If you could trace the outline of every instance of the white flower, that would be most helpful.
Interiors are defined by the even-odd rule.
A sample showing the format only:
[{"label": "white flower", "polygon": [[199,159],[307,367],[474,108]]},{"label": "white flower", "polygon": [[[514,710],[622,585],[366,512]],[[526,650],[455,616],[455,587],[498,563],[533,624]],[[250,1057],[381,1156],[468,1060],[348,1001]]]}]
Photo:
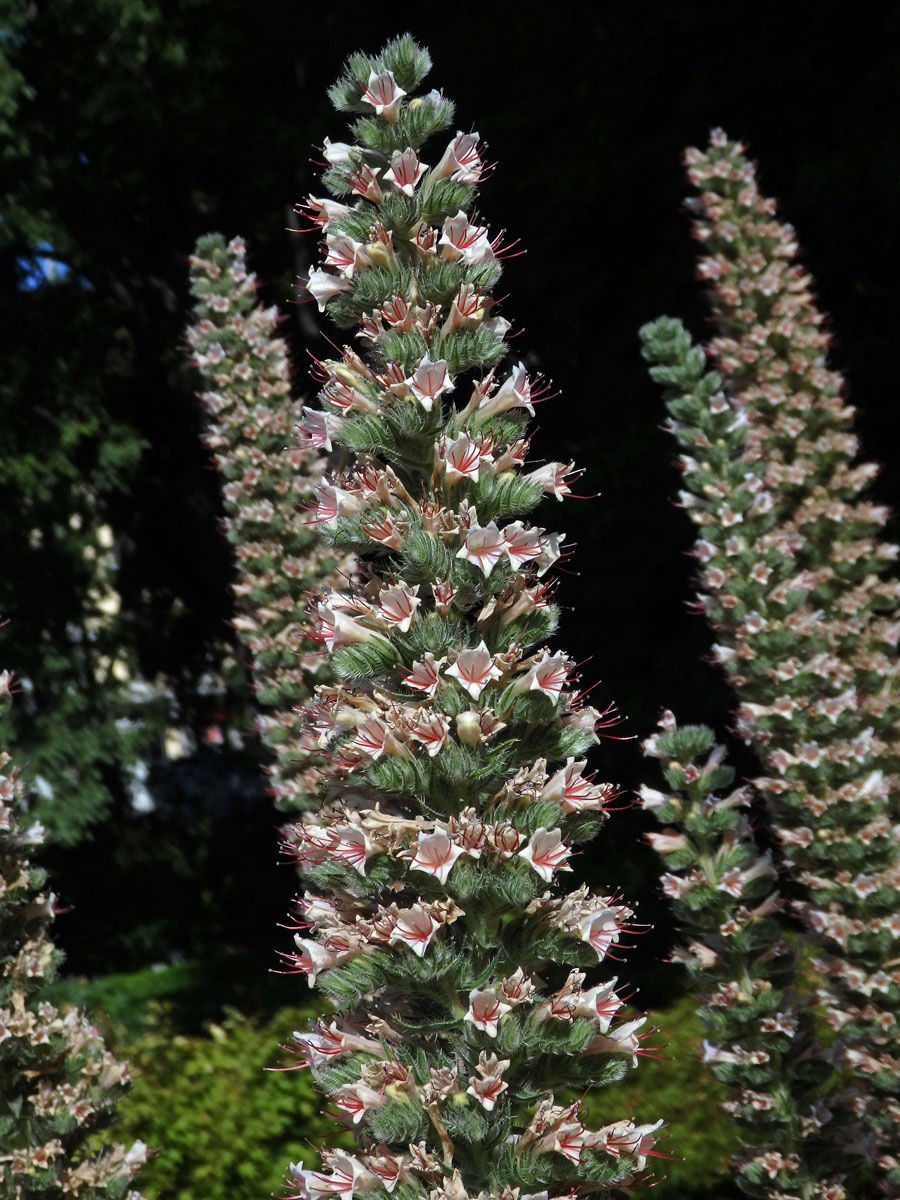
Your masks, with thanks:
[{"label": "white flower", "polygon": [[559,501],[572,494],[568,481],[570,477],[576,477],[583,472],[576,470],[573,460],[566,464],[554,461],[526,474],[524,477],[540,485],[548,495],[552,495]]},{"label": "white flower", "polygon": [[332,831],[337,840],[329,847],[328,854],[349,864],[362,875],[366,875],[366,860],[372,850],[371,843],[363,830],[357,826],[350,825],[336,826]]},{"label": "white flower", "polygon": [[617,980],[614,978],[608,982],[577,994],[574,1016],[589,1016],[597,1022],[601,1033],[606,1033],[612,1021],[623,1003],[614,990]]},{"label": "white flower", "polygon": [[350,154],[354,147],[349,144],[341,142],[333,143],[326,137],[324,143],[323,150],[326,161],[333,166],[339,166],[350,162]]},{"label": "white flower", "polygon": [[486,527],[473,526],[466,533],[464,545],[456,552],[456,557],[466,559],[482,569],[484,576],[488,577],[507,549],[507,546],[495,522],[491,521]]},{"label": "white flower", "polygon": [[436,831],[430,834],[420,831],[414,857],[410,865],[415,869],[431,874],[441,883],[445,883],[456,860],[463,852],[462,848],[454,844],[444,831]]},{"label": "white flower", "polygon": [[489,464],[493,462],[493,458],[489,451],[493,440],[487,442],[481,437],[473,439],[465,430],[455,439],[446,439],[439,448],[440,457],[444,464],[445,477],[448,482],[454,482],[459,479],[467,478],[478,482],[481,463]]},{"label": "white flower", "polygon": [[418,904],[408,909],[400,911],[388,940],[391,944],[401,942],[409,946],[418,957],[422,957],[435,934],[439,923]]},{"label": "white flower", "polygon": [[[327,230],[330,223],[344,216],[352,210],[346,205],[330,198],[320,199],[309,195],[305,208],[306,215],[324,230]],[[333,145],[326,138],[326,159],[330,150],[334,149]],[[295,210],[300,212],[305,210],[299,209]]]},{"label": "white flower", "polygon": [[598,955],[598,959],[602,960],[608,953],[612,945],[618,942],[621,932],[619,915],[622,910],[618,907],[604,909],[598,913],[590,914],[581,921],[581,938],[592,946]]},{"label": "white flower", "polygon": [[416,187],[427,169],[426,165],[422,163],[414,150],[407,149],[402,152],[398,150],[393,153],[390,167],[383,173],[383,177],[393,184],[397,189],[406,195],[412,197]]},{"label": "white flower", "polygon": [[548,830],[542,826],[535,831],[526,847],[518,853],[537,873],[546,883],[552,880],[554,871],[558,869],[572,869],[565,865],[572,851],[563,841],[559,829]]},{"label": "white flower", "polygon": [[432,362],[426,353],[420,362],[413,375],[404,381],[425,409],[430,413],[435,399],[445,392],[453,390],[453,382],[448,372],[446,360]]},{"label": "white flower", "polygon": [[301,444],[306,448],[315,449],[323,449],[330,452],[333,448],[331,438],[338,433],[343,424],[343,420],[335,415],[319,410],[312,409],[304,406],[303,411]]},{"label": "white flower", "polygon": [[546,656],[533,666],[524,678],[523,682],[528,681],[529,690],[536,690],[547,696],[554,704],[558,701],[567,682],[571,664],[567,656],[561,653],[557,653],[551,656]]},{"label": "white flower", "polygon": [[476,1098],[486,1111],[492,1111],[499,1095],[509,1087],[503,1079],[503,1073],[510,1065],[510,1060],[498,1060],[496,1055],[481,1051],[477,1068],[479,1077],[470,1077],[467,1093]]},{"label": "white flower", "polygon": [[373,70],[370,74],[367,86],[360,99],[364,102],[373,106],[377,115],[382,115],[391,122],[395,122],[401,98],[407,94],[396,82],[392,72],[388,70],[378,75]]},{"label": "white flower", "polygon": [[434,695],[440,683],[439,670],[442,664],[446,662],[446,656],[436,660],[431,652],[426,652],[423,659],[414,661],[411,669],[404,677],[403,682],[409,687],[422,692],[429,696]]},{"label": "white flower", "polygon": [[496,1037],[500,1018],[507,1012],[511,1010],[511,1006],[500,999],[496,992],[490,987],[485,989],[475,989],[470,992],[470,1005],[464,1019],[470,1022],[483,1031],[490,1037]]},{"label": "white flower", "polygon": [[560,546],[565,537],[565,533],[544,533],[542,542],[541,551],[535,561],[538,577],[543,576],[550,567],[559,559],[561,554]]},{"label": "white flower", "polygon": [[334,267],[339,271],[340,275],[348,279],[352,278],[355,269],[370,265],[370,261],[363,244],[344,234],[334,234],[328,233],[326,237],[327,253],[325,261],[326,265]]},{"label": "white flower", "polygon": [[392,588],[382,588],[379,593],[379,599],[380,611],[384,618],[394,625],[402,632],[408,632],[417,609],[421,602],[417,595],[419,584],[410,589],[402,585]]},{"label": "white flower", "polygon": [[525,562],[534,560],[540,557],[544,544],[542,537],[544,530],[536,527],[528,528],[520,521],[515,521],[504,527],[502,534],[505,549],[511,565],[514,570],[518,570]]},{"label": "white flower", "polygon": [[455,216],[445,218],[442,233],[438,241],[438,245],[445,247],[441,254],[445,260],[454,261],[459,259],[468,264],[479,264],[492,262],[495,256],[485,228],[470,224],[467,215],[461,209]]},{"label": "white flower", "polygon": [[315,300],[320,312],[324,312],[325,306],[335,296],[353,287],[352,281],[330,273],[319,268],[315,268],[310,271],[306,284],[306,289]]},{"label": "white flower", "polygon": [[318,974],[336,964],[339,960],[339,955],[329,950],[320,943],[311,939],[305,939],[295,936],[295,943],[301,952],[299,963],[300,967],[306,973],[310,987],[315,985]]},{"label": "white flower", "polygon": [[462,649],[454,664],[444,672],[448,675],[454,677],[473,699],[477,700],[488,683],[502,676],[502,672],[496,665],[483,640],[476,649]]},{"label": "white flower", "polygon": [[523,363],[519,362],[508,377],[491,397],[483,399],[478,408],[487,415],[496,415],[512,408],[521,407],[525,408],[534,417],[532,387]]},{"label": "white flower", "polygon": [[457,182],[476,183],[480,180],[483,168],[483,164],[477,151],[479,136],[477,132],[467,134],[458,131],[456,136],[450,144],[434,170],[434,176],[438,179],[450,176]]},{"label": "white flower", "polygon": [[439,714],[427,711],[421,711],[418,715],[415,723],[410,725],[409,730],[412,737],[424,745],[429,756],[434,757],[440,750],[446,742],[449,732],[449,725]]}]

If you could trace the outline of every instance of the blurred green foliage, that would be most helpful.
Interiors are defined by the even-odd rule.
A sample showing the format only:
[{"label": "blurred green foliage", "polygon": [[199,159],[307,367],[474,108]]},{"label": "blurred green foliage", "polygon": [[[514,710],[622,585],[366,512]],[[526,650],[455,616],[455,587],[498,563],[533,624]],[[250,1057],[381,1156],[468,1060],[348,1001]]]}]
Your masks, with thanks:
[{"label": "blurred green foliage", "polygon": [[332,1138],[335,1123],[323,1115],[324,1100],[315,1089],[309,1072],[268,1070],[287,1057],[278,1047],[294,1029],[303,1029],[316,1011],[310,1007],[282,1009],[267,1022],[257,1023],[232,1009],[197,1036],[173,1033],[165,1005],[155,1007],[147,1033],[127,1048],[135,1086],[119,1105],[118,1138],[140,1137],[158,1151],[140,1174],[142,1194],[163,1200],[254,1200],[282,1191],[282,1178],[289,1162],[301,1159],[308,1165],[320,1164],[313,1147]]}]

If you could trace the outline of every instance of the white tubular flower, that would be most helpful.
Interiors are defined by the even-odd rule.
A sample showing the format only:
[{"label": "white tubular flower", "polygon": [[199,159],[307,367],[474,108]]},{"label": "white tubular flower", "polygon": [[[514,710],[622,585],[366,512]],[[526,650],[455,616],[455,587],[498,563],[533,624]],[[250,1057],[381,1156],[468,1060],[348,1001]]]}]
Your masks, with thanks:
[{"label": "white tubular flower", "polygon": [[380,74],[370,73],[368,83],[360,98],[363,102],[371,105],[377,114],[382,116],[391,123],[395,123],[397,118],[400,100],[407,94],[396,82],[392,71],[388,70]]},{"label": "white tubular flower", "polygon": [[558,702],[566,685],[572,661],[564,654],[558,653],[551,656],[547,655],[534,665],[521,680],[520,686],[528,685],[528,690],[536,690],[547,696],[554,703]]},{"label": "white tubular flower", "polygon": [[482,464],[491,464],[493,460],[490,449],[493,443],[491,438],[486,443],[483,437],[473,438],[464,430],[457,438],[447,440],[439,447],[439,457],[444,465],[445,480],[449,483],[454,483],[461,479],[470,479],[477,482]]},{"label": "white tubular flower", "polygon": [[458,182],[474,184],[480,181],[483,170],[483,164],[477,150],[479,139],[478,133],[465,134],[458,131],[456,136],[450,143],[441,159],[434,169],[433,175],[437,179],[449,177]]},{"label": "white tubular flower", "polygon": [[602,1034],[593,1040],[589,1048],[589,1053],[602,1053],[621,1054],[630,1056],[633,1066],[637,1066],[637,1053],[640,1041],[637,1031],[646,1023],[647,1017],[640,1017],[624,1023],[607,1034]]},{"label": "white tubular flower", "polygon": [[304,449],[323,449],[330,452],[333,448],[331,437],[338,433],[343,424],[343,420],[335,415],[303,406],[303,413],[301,443]]},{"label": "white tubular flower", "polygon": [[305,285],[306,289],[316,302],[320,312],[324,312],[327,303],[337,295],[353,288],[352,280],[331,273],[319,268],[315,268],[310,271]]},{"label": "white tubular flower", "polygon": [[503,1079],[503,1073],[510,1065],[510,1060],[498,1060],[496,1055],[482,1051],[479,1056],[479,1061],[477,1066],[478,1076],[469,1078],[469,1086],[466,1090],[468,1094],[476,1098],[486,1111],[492,1111],[499,1095],[509,1087]]},{"label": "white tubular flower", "polygon": [[445,656],[437,660],[431,652],[426,652],[423,659],[414,661],[412,668],[404,677],[403,681],[406,686],[422,692],[429,697],[433,697],[440,683],[439,669],[447,661]]},{"label": "white tubular flower", "polygon": [[320,601],[316,604],[317,627],[317,635],[327,647],[330,652],[337,646],[359,642],[386,641],[382,635],[362,625],[356,620]]},{"label": "white tubular flower", "polygon": [[340,219],[351,211],[349,206],[329,198],[321,199],[309,195],[304,209],[299,211],[305,211],[306,215],[325,231],[333,221]]},{"label": "white tubular flower", "polygon": [[408,909],[400,911],[389,937],[389,944],[401,942],[409,947],[418,957],[422,957],[438,929],[438,923],[431,914],[419,905],[415,905]]},{"label": "white tubular flower", "polygon": [[653,1146],[656,1140],[655,1133],[663,1124],[662,1119],[653,1124],[636,1125],[630,1120],[624,1120],[605,1127],[597,1132],[598,1146],[614,1157],[636,1155],[637,1159],[636,1169],[638,1173],[645,1169],[647,1156],[653,1153]]},{"label": "white tubular flower", "polygon": [[574,1012],[574,1016],[587,1016],[595,1020],[601,1033],[606,1033],[623,1003],[614,990],[618,979],[614,978],[606,983],[577,994]]},{"label": "white tubular flower", "polygon": [[476,649],[463,649],[452,666],[446,669],[445,674],[454,677],[473,699],[478,700],[485,687],[493,680],[502,677],[502,672],[495,663],[483,640]]},{"label": "white tubular flower", "polygon": [[366,861],[372,850],[372,845],[364,831],[357,826],[351,825],[336,826],[332,831],[337,840],[330,846],[328,852],[330,856],[345,862],[352,867],[362,875],[366,875]]},{"label": "white tubular flower", "polygon": [[498,1022],[505,1013],[511,1010],[511,1005],[502,1001],[493,988],[475,989],[470,992],[470,1005],[464,1019],[471,1023],[491,1037],[496,1037],[498,1030]]},{"label": "white tubular flower", "polygon": [[449,725],[439,714],[422,710],[414,722],[409,727],[410,736],[423,744],[429,756],[434,757],[440,750],[446,742],[449,734]]},{"label": "white tubular flower", "polygon": [[543,576],[550,567],[559,559],[561,554],[560,547],[565,537],[565,533],[544,533],[540,554],[534,561],[537,568],[537,573],[539,577]]},{"label": "white tubular flower", "polygon": [[566,863],[572,851],[563,841],[559,829],[549,830],[542,826],[535,831],[526,847],[518,853],[537,873],[545,882],[551,882],[555,870],[572,870]]},{"label": "white tubular flower", "polygon": [[466,559],[480,568],[485,576],[489,577],[494,567],[508,548],[495,522],[491,521],[486,527],[473,526],[466,533],[464,545],[457,551],[456,557]]},{"label": "white tubular flower", "polygon": [[580,935],[583,940],[592,946],[601,961],[605,958],[614,944],[618,943],[621,933],[621,915],[624,910],[618,907],[604,909],[598,913],[590,914],[582,919]]},{"label": "white tubular flower", "polygon": [[427,165],[422,163],[414,150],[407,149],[402,152],[398,150],[393,153],[390,167],[384,172],[383,177],[391,183],[400,191],[407,196],[412,197],[416,187],[427,169]]},{"label": "white tubular flower", "polygon": [[323,153],[326,160],[330,165],[335,166],[343,165],[351,161],[350,156],[354,147],[347,143],[341,142],[333,142],[326,136],[323,146]]},{"label": "white tubular flower", "polygon": [[443,885],[457,859],[465,851],[459,846],[454,844],[444,831],[436,831],[430,835],[420,830],[414,856],[411,861],[412,868],[433,875]]},{"label": "white tubular flower", "polygon": [[525,563],[539,558],[544,546],[543,534],[544,530],[536,527],[526,528],[522,521],[515,521],[504,527],[502,534],[505,549],[511,565],[514,570],[518,570]]},{"label": "white tubular flower", "polygon": [[320,943],[311,939],[306,939],[295,936],[295,943],[301,954],[299,965],[306,975],[310,987],[315,986],[318,974],[337,964],[342,956],[328,949]]},{"label": "white tubular flower", "polygon": [[418,584],[411,588],[401,584],[397,587],[381,589],[379,593],[380,614],[390,623],[402,632],[408,632],[417,609],[421,602],[417,595],[419,588]]},{"label": "white tubular flower", "polygon": [[438,245],[442,247],[441,256],[448,261],[461,260],[465,263],[475,265],[494,261],[495,256],[485,227],[470,224],[468,217],[462,210],[454,216],[445,219]]},{"label": "white tubular flower", "polygon": [[330,234],[326,235],[327,252],[325,264],[336,268],[342,277],[351,279],[356,269],[370,265],[370,261],[363,244],[344,234]]},{"label": "white tubular flower", "polygon": [[523,363],[519,362],[507,378],[493,395],[482,400],[478,409],[485,415],[494,416],[517,407],[525,408],[531,416],[535,416],[533,405],[532,387]]},{"label": "white tubular flower", "polygon": [[426,353],[420,362],[412,376],[403,381],[411,390],[426,411],[431,412],[435,400],[445,392],[453,390],[453,382],[449,374],[446,361],[441,359],[433,363]]},{"label": "white tubular flower", "polygon": [[364,505],[358,497],[347,491],[334,485],[320,481],[316,486],[315,492],[316,498],[316,509],[311,523],[332,525],[340,516],[356,514],[363,509]]},{"label": "white tubular flower", "polygon": [[576,470],[574,462],[570,460],[568,464],[557,462],[550,462],[539,468],[526,474],[524,477],[540,485],[547,495],[552,495],[559,501],[572,494],[568,481],[570,477],[576,477],[582,473]]},{"label": "white tubular flower", "polygon": [[389,733],[387,726],[384,721],[377,717],[371,716],[358,728],[354,739],[349,743],[348,750],[360,756],[375,761],[384,754],[387,748]]}]

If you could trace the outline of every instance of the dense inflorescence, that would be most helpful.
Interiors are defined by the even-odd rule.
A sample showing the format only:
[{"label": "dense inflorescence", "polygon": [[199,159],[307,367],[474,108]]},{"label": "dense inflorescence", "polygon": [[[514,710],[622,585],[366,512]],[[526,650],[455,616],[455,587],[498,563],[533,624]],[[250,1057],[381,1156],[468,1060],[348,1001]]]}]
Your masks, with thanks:
[{"label": "dense inflorescence", "polygon": [[[43,842],[43,831],[38,823],[26,827],[23,783],[8,754],[0,751],[0,1199],[5,1200],[59,1200],[63,1197],[114,1200],[128,1192],[128,1200],[141,1200],[128,1186],[146,1157],[146,1147],[138,1141],[129,1149],[116,1144],[93,1153],[87,1140],[112,1119],[116,1103],[128,1080],[126,1064],[116,1061],[84,1013],[72,1008],[64,1012],[48,1001],[45,993],[62,957],[46,934],[54,915],[54,896],[45,889],[45,873],[31,864],[30,855]],[[9,672],[0,672],[0,702],[7,707],[12,681]]]},{"label": "dense inflorescence", "polygon": [[285,341],[274,334],[280,319],[276,308],[263,308],[255,301],[256,279],[247,269],[245,242],[212,234],[200,238],[190,262],[195,309],[188,340],[206,388],[200,397],[208,417],[207,443],[224,478],[227,535],[234,548],[238,571],[234,589],[242,610],[233,623],[251,653],[257,696],[263,710],[258,720],[260,732],[276,756],[270,772],[273,795],[281,807],[296,811],[312,804],[319,778],[318,756],[308,737],[302,705],[310,699],[316,675],[321,673],[326,654],[310,637],[309,594],[333,577],[352,573],[353,561],[324,547],[308,520],[307,506],[326,470],[330,440],[297,439],[304,413],[302,401],[291,398],[290,365]]},{"label": "dense inflorescence", "polygon": [[325,143],[327,198],[310,197],[305,211],[324,237],[324,263],[310,273],[307,290],[340,326],[355,330],[356,343],[318,364],[321,410],[303,414],[309,441],[345,448],[345,467],[318,483],[311,519],[336,552],[356,555],[361,568],[355,585],[327,590],[316,603],[317,628],[338,682],[318,688],[312,731],[335,768],[318,809],[289,829],[288,843],[310,886],[298,904],[297,950],[285,959],[333,1000],[339,1010],[288,1044],[359,1138],[358,1153],[327,1152],[322,1172],[292,1165],[288,1182],[295,1197],[348,1196],[557,1198],[585,1189],[603,1194],[642,1179],[661,1124],[638,1125],[626,1117],[601,1129],[586,1127],[579,1099],[587,1089],[616,1079],[637,1061],[645,1018],[625,1016],[611,970],[635,928],[632,911],[613,886],[602,894],[561,884],[577,846],[595,836],[617,794],[614,786],[593,781],[582,755],[615,718],[585,705],[570,656],[545,646],[559,619],[547,573],[563,552],[563,537],[532,522],[528,515],[547,495],[563,501],[578,473],[570,462],[529,466],[529,418],[548,389],[521,364],[501,367],[508,325],[490,294],[500,278],[503,249],[472,208],[487,167],[478,133],[457,133],[424,162],[423,143],[453,126],[453,105],[438,91],[411,98],[430,66],[428,55],[403,37],[376,56],[354,55],[330,95],[338,109],[355,114],[353,143]]},{"label": "dense inflorescence", "polygon": [[751,1196],[842,1199],[846,1194],[842,1179],[856,1167],[855,1156],[847,1157],[847,1146],[859,1137],[858,1128],[843,1128],[822,1096],[836,1080],[829,1059],[818,1052],[813,995],[804,986],[796,941],[787,937],[779,918],[783,905],[771,852],[760,853],[750,821],[753,790],[746,786],[721,794],[733,784],[734,771],[724,763],[724,747],[714,745],[713,731],[703,726],[678,726],[669,711],[660,720],[660,731],[644,742],[644,753],[661,761],[667,792],[643,786],[641,803],[665,828],[646,835],[668,868],[661,879],[683,940],[673,957],[684,966],[700,1002],[698,1014],[711,1036],[704,1044],[703,1063],[734,1092],[724,1106],[748,1132],[749,1144],[735,1163],[741,1188]]},{"label": "dense inflorescence", "polygon": [[737,730],[757,752],[766,772],[755,782],[769,809],[786,867],[808,896],[795,905],[823,950],[814,962],[822,977],[820,998],[856,1087],[848,1102],[872,1132],[881,1150],[873,1152],[893,1193],[900,1182],[896,1149],[900,1123],[897,1012],[900,1001],[897,806],[897,602],[900,585],[886,574],[898,549],[882,540],[886,511],[863,496],[877,468],[854,460],[858,447],[841,377],[827,366],[828,337],[810,291],[811,279],[797,263],[793,229],[774,218],[775,202],[761,196],[742,146],[715,130],[708,152],[688,151],[688,174],[701,194],[689,203],[703,250],[699,276],[709,283],[716,334],[705,350],[695,346],[679,322],[664,318],[641,331],[654,377],[669,386],[668,406],[686,485],[681,501],[699,530],[700,601],[718,635],[714,651],[738,695]]}]

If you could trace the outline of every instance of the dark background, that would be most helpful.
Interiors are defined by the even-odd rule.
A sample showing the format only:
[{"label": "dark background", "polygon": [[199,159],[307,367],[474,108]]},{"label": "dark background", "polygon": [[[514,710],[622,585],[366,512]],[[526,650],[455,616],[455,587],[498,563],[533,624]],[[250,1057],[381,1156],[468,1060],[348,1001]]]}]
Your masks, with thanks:
[{"label": "dark background", "polygon": [[[672,502],[679,483],[658,390],[646,379],[637,328],[661,313],[682,316],[701,338],[705,312],[683,200],[681,153],[718,124],[747,143],[782,214],[796,229],[834,335],[833,363],[846,374],[866,453],[885,465],[875,496],[897,508],[898,174],[900,174],[900,4],[603,3],[429,6],[245,2],[246,0],[59,0],[0,6],[0,337],[6,342],[0,383],[0,612],[11,620],[3,662],[32,680],[33,693],[13,731],[25,766],[39,755],[38,735],[64,748],[67,788],[57,787],[56,817],[64,842],[67,804],[80,804],[78,754],[88,755],[97,779],[93,808],[50,859],[57,889],[76,910],[57,927],[72,970],[100,974],[180,957],[251,962],[262,980],[293,885],[291,868],[274,869],[277,818],[260,781],[258,750],[208,746],[178,763],[165,762],[157,729],[143,748],[157,811],[141,817],[131,812],[113,744],[109,695],[74,661],[65,630],[84,610],[83,543],[60,531],[88,486],[87,521],[110,523],[114,533],[122,611],[109,633],[127,644],[144,677],[169,687],[178,722],[199,732],[212,722],[248,726],[247,679],[233,674],[215,712],[198,681],[231,651],[229,562],[217,482],[200,441],[196,383],[185,365],[186,260],[198,235],[212,229],[247,238],[265,302],[279,302],[303,391],[309,350],[320,352],[319,317],[312,305],[296,306],[291,284],[317,253],[313,238],[287,234],[288,212],[316,184],[310,157],[326,135],[341,141],[346,128],[324,91],[354,48],[372,51],[406,29],[431,49],[430,83],[456,101],[459,129],[477,128],[497,165],[478,207],[494,231],[505,229],[528,253],[509,261],[503,311],[521,331],[515,354],[544,372],[562,394],[540,411],[535,451],[546,458],[577,459],[597,500],[546,506],[541,519],[578,545],[559,594],[566,611],[561,642],[597,681],[598,707],[615,698],[629,723],[620,731],[646,737],[664,706],[686,721],[707,720],[726,736],[730,695],[707,662],[710,638],[702,620],[689,614],[691,527]],[[641,899],[641,915],[659,926],[640,947],[637,972],[644,975],[667,943],[651,855],[637,844],[641,820],[631,813],[616,818],[584,873]],[[607,742],[595,753],[601,774],[634,786],[645,777],[637,741]],[[38,260],[49,255],[63,266],[50,281]],[[651,998],[672,985],[649,972]],[[27,539],[35,527],[47,532],[39,553]]]}]

